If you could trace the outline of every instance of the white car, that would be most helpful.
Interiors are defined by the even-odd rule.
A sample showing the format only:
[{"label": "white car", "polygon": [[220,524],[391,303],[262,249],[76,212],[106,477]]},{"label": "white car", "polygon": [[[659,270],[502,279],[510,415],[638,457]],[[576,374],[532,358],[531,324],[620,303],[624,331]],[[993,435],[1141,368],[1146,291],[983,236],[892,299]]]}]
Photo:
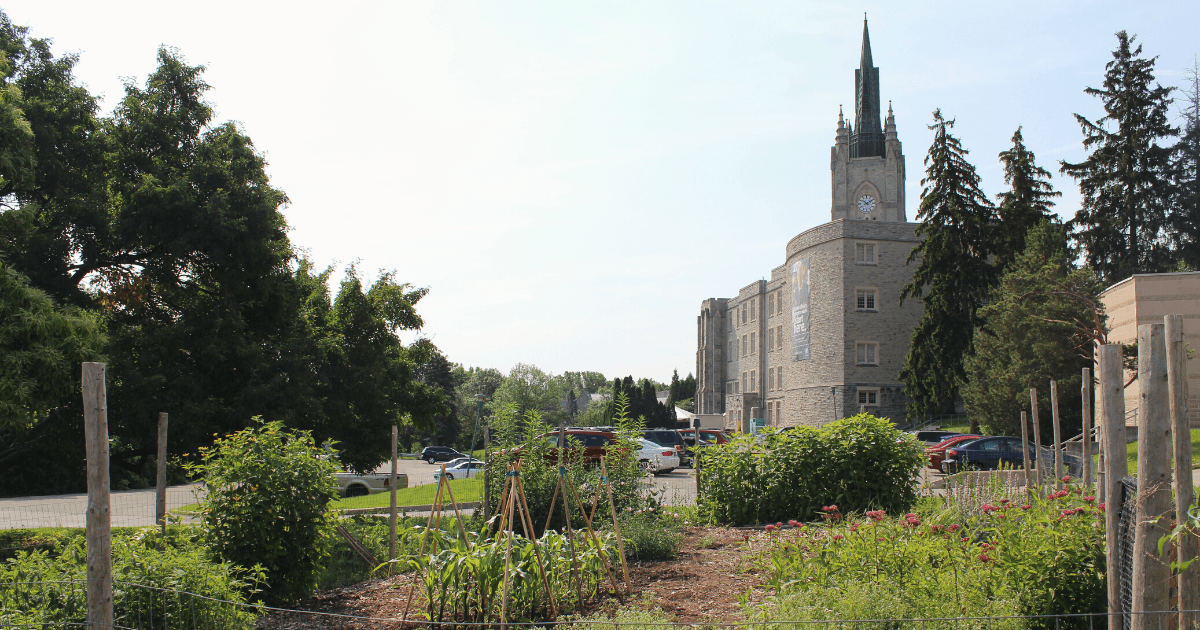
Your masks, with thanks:
[{"label": "white car", "polygon": [[[469,460],[463,457],[461,462],[454,466],[448,464],[445,469],[445,475],[450,480],[467,478],[479,475],[483,472],[485,466],[484,462],[477,460]],[[436,480],[442,475],[440,470],[434,473],[433,477]]]},{"label": "white car", "polygon": [[672,447],[659,445],[646,439],[639,439],[641,449],[638,453],[638,461],[639,467],[657,476],[680,467],[680,459],[676,450]]},{"label": "white car", "polygon": [[[348,497],[365,496],[369,494],[374,494],[390,490],[390,473],[380,473],[358,474],[342,471],[335,474],[341,496]],[[398,490],[408,487],[408,476],[403,473],[398,473],[396,486]]]},{"label": "white car", "polygon": [[471,457],[461,457],[450,461],[446,463],[446,468],[448,469],[457,467],[469,461],[478,462],[482,461]]}]

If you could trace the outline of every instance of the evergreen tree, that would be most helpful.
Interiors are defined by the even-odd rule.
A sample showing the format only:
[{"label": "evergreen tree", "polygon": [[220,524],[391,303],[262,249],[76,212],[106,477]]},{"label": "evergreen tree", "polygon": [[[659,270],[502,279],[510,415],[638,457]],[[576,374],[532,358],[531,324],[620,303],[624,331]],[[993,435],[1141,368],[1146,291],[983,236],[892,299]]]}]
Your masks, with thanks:
[{"label": "evergreen tree", "polygon": [[1032,227],[1053,216],[1051,209],[1055,204],[1051,199],[1061,196],[1046,179],[1052,176],[1049,172],[1035,163],[1035,156],[1024,144],[1020,126],[1012,136],[1013,148],[998,154],[1004,168],[1005,181],[1011,189],[999,194],[998,214],[1000,219],[1000,233],[997,238],[996,268],[1001,272],[1025,249],[1026,234]]},{"label": "evergreen tree", "polygon": [[1082,206],[1070,223],[1076,238],[1085,251],[1085,259],[1106,283],[1116,282],[1135,273],[1163,271],[1168,263],[1166,228],[1171,186],[1169,174],[1170,149],[1159,144],[1179,132],[1167,122],[1171,88],[1157,85],[1153,72],[1156,58],[1141,58],[1141,45],[1134,47],[1135,38],[1122,31],[1117,33],[1118,47],[1107,65],[1103,89],[1086,88],[1085,93],[1101,98],[1106,114],[1095,122],[1076,114],[1084,136],[1083,144],[1090,152],[1086,160],[1076,164],[1062,162],[1060,171],[1078,180],[1083,197]]},{"label": "evergreen tree", "polygon": [[1200,64],[1195,62],[1189,71],[1190,87],[1185,91],[1184,106],[1182,112],[1183,123],[1181,140],[1173,147],[1172,173],[1175,179],[1174,200],[1171,204],[1170,221],[1172,228],[1174,256],[1177,268],[1192,270],[1200,269]]},{"label": "evergreen tree", "polygon": [[[1080,389],[1081,369],[1090,365],[1093,345],[1103,339],[1101,308],[1099,304],[1100,285],[1089,269],[1072,269],[1065,229],[1047,220],[1033,227],[1027,234],[1028,246],[1005,271],[981,314],[986,324],[975,332],[975,352],[966,361],[968,379],[962,391],[967,411],[991,434],[1020,436],[1019,413],[1028,408],[1030,387],[1046,390],[1050,379],[1057,380],[1065,435],[1075,435],[1080,425]],[[1050,398],[1042,395],[1039,400],[1042,417],[1051,417]],[[1052,427],[1043,422],[1044,438],[1048,438]]]},{"label": "evergreen tree", "polygon": [[574,389],[570,389],[568,396],[568,411],[569,417],[573,425],[578,410],[576,395]]},{"label": "evergreen tree", "polygon": [[948,132],[955,122],[944,119],[939,109],[934,114],[934,141],[925,160],[926,172],[918,217],[922,222],[915,230],[921,241],[911,252],[907,263],[919,262],[912,281],[902,289],[900,302],[909,297],[920,299],[924,306],[923,315],[914,331],[909,352],[899,375],[909,397],[908,412],[915,416],[940,413],[952,408],[964,376],[963,362],[972,345],[973,332],[978,323],[978,310],[983,304],[996,275],[987,258],[996,251],[993,241],[995,210],[979,186],[980,179],[959,140]]}]

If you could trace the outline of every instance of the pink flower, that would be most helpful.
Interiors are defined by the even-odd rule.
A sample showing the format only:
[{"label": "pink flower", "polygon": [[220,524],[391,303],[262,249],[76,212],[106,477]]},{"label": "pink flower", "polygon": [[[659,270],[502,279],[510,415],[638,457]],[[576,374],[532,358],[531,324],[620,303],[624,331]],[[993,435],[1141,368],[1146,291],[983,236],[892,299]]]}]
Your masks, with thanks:
[{"label": "pink flower", "polygon": [[944,527],[940,525],[931,525],[930,529],[931,533],[935,534],[939,534],[943,531]]},{"label": "pink flower", "polygon": [[949,531],[953,532],[956,531],[961,528],[961,525],[957,524],[951,524],[953,525],[949,526]]},{"label": "pink flower", "polygon": [[1091,503],[1096,501],[1096,497],[1092,496],[1087,496],[1082,499],[1086,502]]},{"label": "pink flower", "polygon": [[774,525],[768,525],[764,528],[766,532],[773,532],[778,528]]},{"label": "pink flower", "polygon": [[834,512],[838,511],[838,506],[834,505],[827,506],[823,508],[823,511],[830,512]]},{"label": "pink flower", "polygon": [[962,537],[964,538],[961,538],[960,542],[965,543],[969,542],[971,538],[967,537]]},{"label": "pink flower", "polygon": [[909,513],[904,516],[905,520],[906,526],[910,527],[914,527],[921,524],[921,520],[919,516],[914,513]]},{"label": "pink flower", "polygon": [[1023,510],[1027,510],[1031,509],[1032,506],[1029,504],[1024,504],[1026,505],[1022,505],[1021,508]]},{"label": "pink flower", "polygon": [[985,514],[1002,509],[997,506],[986,503],[981,506],[981,511]]},{"label": "pink flower", "polygon": [[838,541],[843,539],[844,538],[843,536],[839,534],[835,534],[832,538],[834,541]]},{"label": "pink flower", "polygon": [[849,531],[851,532],[856,532],[859,526],[860,525],[856,523],[850,526]]},{"label": "pink flower", "polygon": [[778,522],[774,525],[777,529],[782,528],[783,524],[782,522]]},{"label": "pink flower", "polygon": [[791,527],[796,528],[803,527],[803,524],[794,519],[792,519],[788,521],[788,523]]},{"label": "pink flower", "polygon": [[1072,478],[1068,475],[1069,476],[1065,476],[1062,478],[1062,482],[1067,483],[1069,483],[1070,482]]},{"label": "pink flower", "polygon": [[981,553],[978,557],[978,559],[982,562],[989,562],[992,560],[989,556],[984,553]]},{"label": "pink flower", "polygon": [[884,510],[875,510],[866,512],[866,516],[876,522],[884,520],[886,514]]}]

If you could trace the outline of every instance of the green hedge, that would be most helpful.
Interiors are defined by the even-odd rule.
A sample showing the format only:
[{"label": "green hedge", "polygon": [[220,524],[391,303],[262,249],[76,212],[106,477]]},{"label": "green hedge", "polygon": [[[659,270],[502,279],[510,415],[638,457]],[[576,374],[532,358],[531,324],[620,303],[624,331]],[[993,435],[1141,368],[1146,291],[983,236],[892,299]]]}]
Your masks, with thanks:
[{"label": "green hedge", "polygon": [[837,505],[843,513],[880,509],[894,512],[908,510],[916,501],[916,479],[926,460],[921,445],[910,436],[897,430],[889,420],[863,414],[816,428],[802,427],[743,436],[723,445],[709,447],[704,450],[698,503],[704,517],[721,524],[744,525],[793,520],[811,520],[819,517],[822,506]]}]

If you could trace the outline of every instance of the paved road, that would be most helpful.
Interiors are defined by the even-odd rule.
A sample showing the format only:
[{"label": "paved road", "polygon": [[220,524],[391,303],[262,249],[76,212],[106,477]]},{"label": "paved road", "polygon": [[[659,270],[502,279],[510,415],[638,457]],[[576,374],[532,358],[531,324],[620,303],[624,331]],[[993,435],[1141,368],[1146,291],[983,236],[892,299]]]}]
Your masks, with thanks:
[{"label": "paved road", "polygon": [[[0,529],[47,527],[84,527],[86,520],[87,494],[72,494],[65,495],[25,497],[0,500]],[[111,525],[115,527],[140,526],[150,526],[154,524],[155,510],[155,490],[118,491],[111,493]],[[170,486],[167,491],[167,509],[169,510],[196,502],[197,485]]]}]

